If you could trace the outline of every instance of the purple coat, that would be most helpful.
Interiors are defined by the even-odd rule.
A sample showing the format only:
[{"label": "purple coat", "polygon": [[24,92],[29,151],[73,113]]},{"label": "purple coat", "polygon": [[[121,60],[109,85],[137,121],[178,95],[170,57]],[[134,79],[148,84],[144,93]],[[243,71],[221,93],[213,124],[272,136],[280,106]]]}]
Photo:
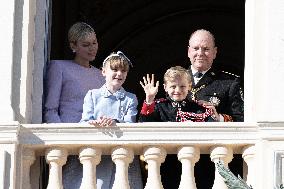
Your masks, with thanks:
[{"label": "purple coat", "polygon": [[83,107],[83,101],[86,94],[89,90],[99,88],[105,83],[105,79],[102,75],[101,70],[98,69],[92,66],[91,68],[87,68],[80,65],[71,60],[52,60],[48,66],[47,71],[46,94],[44,109],[44,122],[49,123],[75,123],[80,121],[82,115]]}]

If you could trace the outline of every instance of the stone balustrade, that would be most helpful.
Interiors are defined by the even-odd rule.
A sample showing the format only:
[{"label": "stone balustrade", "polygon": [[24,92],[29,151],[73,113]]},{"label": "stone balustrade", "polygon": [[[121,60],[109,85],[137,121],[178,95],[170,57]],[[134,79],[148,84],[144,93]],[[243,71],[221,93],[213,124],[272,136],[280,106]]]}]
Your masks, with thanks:
[{"label": "stone balustrade", "polygon": [[80,189],[96,189],[96,167],[99,163],[101,159],[101,150],[97,148],[91,147],[84,147],[80,149],[79,154],[80,161],[83,165],[83,177]]},{"label": "stone balustrade", "polygon": [[183,146],[185,147],[181,147],[178,151],[178,158],[179,160],[182,164],[182,172],[181,179],[179,187],[179,189],[196,189],[195,179],[194,172],[194,167],[195,163],[199,160],[200,156],[200,149],[196,147],[192,146]]},{"label": "stone balustrade", "polygon": [[[264,154],[263,139],[272,139],[274,131],[269,129],[270,135],[259,127],[252,124],[238,123],[190,123],[190,126],[184,123],[136,123],[134,124],[119,124],[115,127],[109,128],[97,128],[82,124],[53,124],[31,125],[18,125],[17,134],[17,142],[13,157],[9,158],[19,168],[15,168],[15,185],[22,189],[26,189],[39,188],[38,183],[30,175],[40,168],[38,161],[41,156],[45,156],[46,161],[49,165],[49,176],[47,189],[62,189],[62,166],[66,163],[67,155],[78,155],[83,167],[83,177],[80,189],[96,189],[96,166],[100,163],[101,155],[111,155],[112,159],[116,166],[115,180],[112,189],[130,189],[128,181],[128,166],[133,161],[134,155],[143,155],[143,158],[147,165],[148,176],[145,185],[145,189],[163,189],[163,185],[160,174],[160,167],[168,154],[176,154],[182,166],[182,172],[180,176],[180,184],[178,189],[198,189],[195,182],[194,169],[195,165],[199,160],[201,154],[209,154],[212,162],[216,162],[222,160],[227,167],[235,154],[242,154],[243,159],[246,163],[244,167],[244,179],[255,188],[260,188],[256,181],[263,174],[258,174],[254,169],[260,164],[261,160],[257,154]],[[213,189],[228,189],[216,168]],[[5,142],[9,142],[9,139],[5,138]],[[279,132],[276,138],[279,139]],[[273,182],[283,182],[274,180]],[[17,170],[21,170],[20,174]]]}]

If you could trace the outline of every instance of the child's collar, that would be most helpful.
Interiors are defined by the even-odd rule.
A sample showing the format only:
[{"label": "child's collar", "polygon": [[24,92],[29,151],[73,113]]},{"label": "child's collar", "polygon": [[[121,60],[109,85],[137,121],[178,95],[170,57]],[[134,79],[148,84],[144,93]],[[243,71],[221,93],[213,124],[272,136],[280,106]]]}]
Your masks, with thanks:
[{"label": "child's collar", "polygon": [[118,100],[125,97],[125,94],[126,92],[122,86],[118,91],[114,92],[116,93],[111,93],[107,88],[105,84],[102,88],[101,95],[102,93],[102,96],[106,97],[106,98],[111,96],[115,96],[117,99]]}]

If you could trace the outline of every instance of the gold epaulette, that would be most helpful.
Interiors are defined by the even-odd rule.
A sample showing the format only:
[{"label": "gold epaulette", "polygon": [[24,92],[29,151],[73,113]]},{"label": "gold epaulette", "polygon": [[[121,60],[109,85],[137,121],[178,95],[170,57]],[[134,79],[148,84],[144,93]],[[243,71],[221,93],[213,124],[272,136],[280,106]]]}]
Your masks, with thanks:
[{"label": "gold epaulette", "polygon": [[223,73],[234,76],[238,78],[241,76],[225,71],[222,71]]}]

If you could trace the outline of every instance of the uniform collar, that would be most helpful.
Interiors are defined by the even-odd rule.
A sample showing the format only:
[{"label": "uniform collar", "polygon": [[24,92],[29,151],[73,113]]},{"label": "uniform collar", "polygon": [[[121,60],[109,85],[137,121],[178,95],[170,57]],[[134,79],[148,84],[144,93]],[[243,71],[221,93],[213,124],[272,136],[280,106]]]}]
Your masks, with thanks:
[{"label": "uniform collar", "polygon": [[[191,67],[192,75],[194,75],[198,72],[191,64]],[[208,70],[200,72],[201,73],[204,75],[207,71],[211,69],[210,67]]]},{"label": "uniform collar", "polygon": [[[216,74],[216,73],[212,67],[210,69],[206,71],[206,72],[196,85],[195,86],[194,82],[192,82],[193,86],[192,84],[193,88],[197,88],[205,84],[206,86],[209,82],[210,83],[214,80],[215,80],[214,78]],[[190,68],[191,71],[193,75],[193,71],[191,69],[192,69],[192,65]]]},{"label": "uniform collar", "polygon": [[114,96],[118,99],[117,100],[124,98],[125,96],[126,91],[125,91],[123,87],[122,87],[117,91],[114,93],[109,92],[105,84],[101,89],[101,95],[106,98],[111,97],[109,96]]},{"label": "uniform collar", "polygon": [[179,108],[186,105],[187,101],[188,101],[187,98],[181,101],[175,101],[168,97],[167,98],[171,103],[174,108]]}]

